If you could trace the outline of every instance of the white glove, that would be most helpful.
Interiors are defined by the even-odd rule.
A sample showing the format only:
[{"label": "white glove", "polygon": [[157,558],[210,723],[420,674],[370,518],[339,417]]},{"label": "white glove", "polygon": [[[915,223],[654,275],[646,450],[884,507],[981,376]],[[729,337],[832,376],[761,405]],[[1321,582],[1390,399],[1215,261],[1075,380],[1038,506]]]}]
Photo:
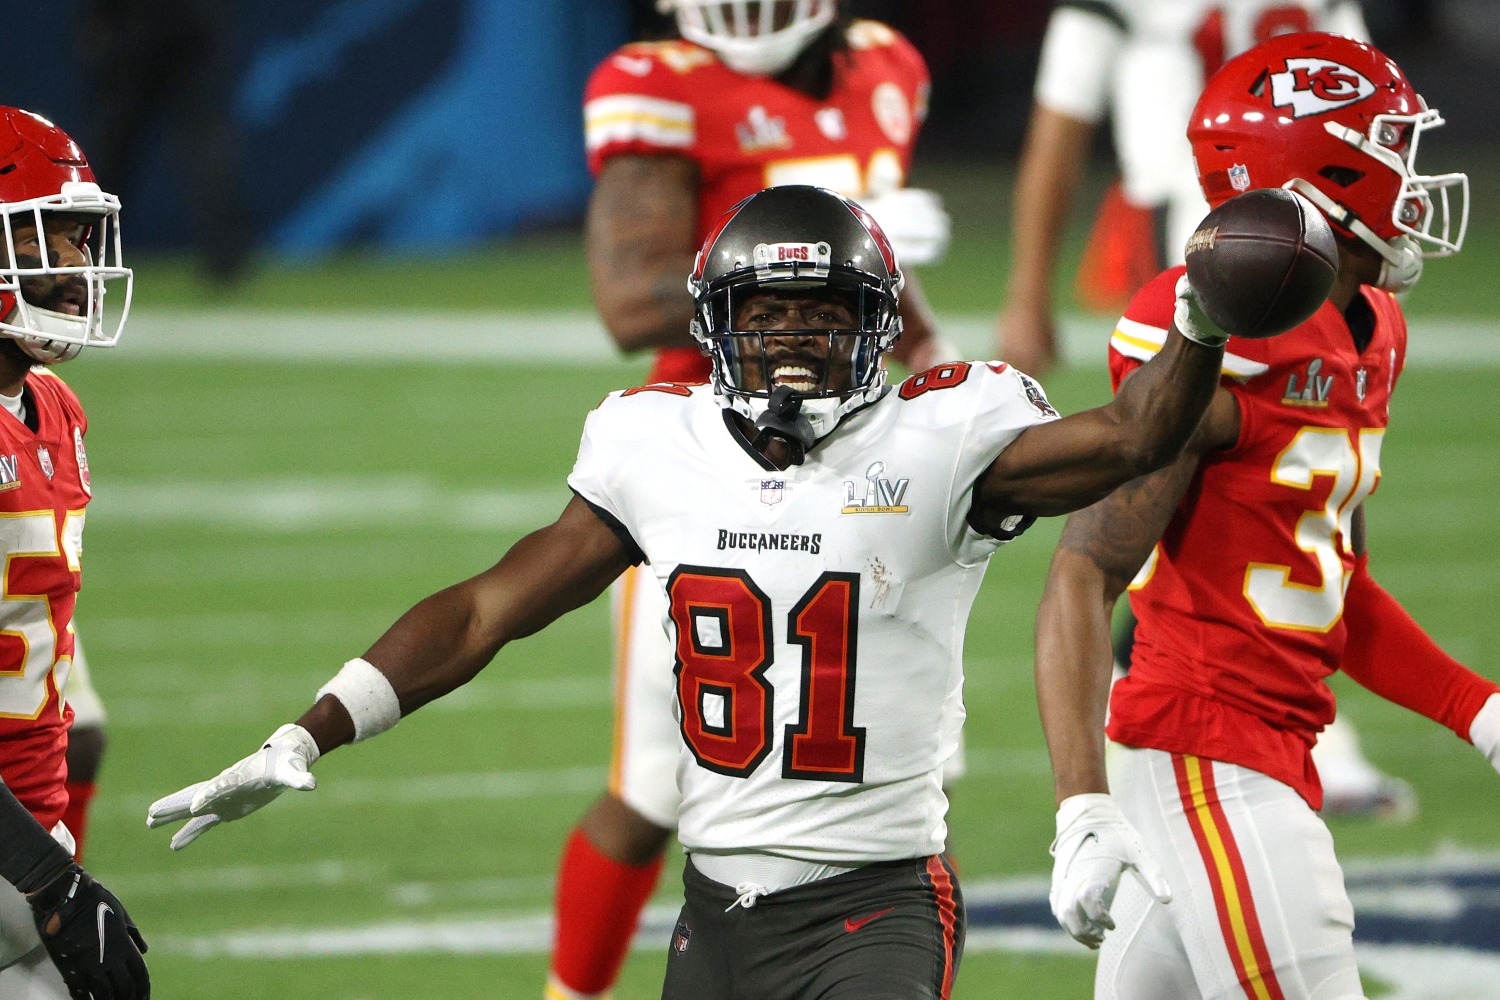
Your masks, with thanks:
[{"label": "white glove", "polygon": [[230,767],[211,780],[197,783],[156,801],[149,807],[147,825],[154,828],[183,819],[191,819],[170,841],[171,850],[180,850],[218,823],[241,819],[272,801],[287,789],[310,790],[316,787],[316,779],[307,769],[321,754],[310,733],[299,725],[287,724],[278,729],[258,751]]},{"label": "white glove", "polygon": [[1500,694],[1492,694],[1486,701],[1471,723],[1469,730],[1470,741],[1483,753],[1495,769],[1500,773]]},{"label": "white glove", "polygon": [[930,265],[940,263],[945,255],[951,236],[951,221],[937,193],[926,189],[902,188],[861,202],[862,207],[872,215],[888,238],[901,265]]},{"label": "white glove", "polygon": [[1176,302],[1174,317],[1174,324],[1181,335],[1190,340],[1207,347],[1220,347],[1227,343],[1230,335],[1218,327],[1203,310],[1197,295],[1185,274],[1179,278],[1175,287]]},{"label": "white glove", "polygon": [[1092,793],[1070,796],[1060,804],[1056,820],[1058,834],[1049,851],[1055,859],[1049,901],[1056,920],[1072,937],[1091,948],[1099,948],[1106,930],[1115,929],[1109,913],[1122,873],[1129,869],[1156,900],[1164,904],[1171,902],[1171,891],[1166,879],[1148,853],[1140,837],[1109,794]]}]

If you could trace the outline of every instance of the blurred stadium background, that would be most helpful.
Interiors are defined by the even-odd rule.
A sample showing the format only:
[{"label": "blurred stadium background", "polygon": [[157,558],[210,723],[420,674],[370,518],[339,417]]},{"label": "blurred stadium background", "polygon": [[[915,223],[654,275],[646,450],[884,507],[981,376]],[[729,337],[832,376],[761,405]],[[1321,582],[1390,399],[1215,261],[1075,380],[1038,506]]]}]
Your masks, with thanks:
[{"label": "blurred stadium background", "polygon": [[[147,802],[226,763],[304,706],[319,683],[419,596],[490,564],[514,539],[559,511],[583,415],[605,392],[640,379],[645,362],[616,356],[591,311],[579,222],[588,193],[578,104],[588,70],[618,43],[658,27],[648,5],[614,0],[261,0],[63,0],[8,9],[12,57],[0,64],[0,100],[46,113],[78,137],[124,202],[128,260],[137,268],[136,307],[120,351],[75,362],[64,372],[89,407],[96,483],[79,625],[111,714],[111,739],[91,842],[91,867],[127,901],[148,936],[159,997],[536,997],[543,981],[551,875],[565,831],[604,782],[611,716],[607,611],[598,603],[505,653],[481,679],[377,742],[319,765],[323,787],[174,855],[142,823]],[[1500,530],[1493,515],[1500,416],[1500,14],[1495,0],[1365,0],[1371,30],[1450,122],[1431,167],[1470,171],[1474,210],[1464,254],[1432,265],[1411,299],[1412,364],[1396,400],[1384,487],[1369,508],[1376,573],[1454,655],[1500,678]],[[957,997],[1088,997],[1092,958],[1051,928],[1044,901],[1052,812],[1050,776],[1030,689],[1030,622],[1058,525],[1042,525],[997,559],[975,610],[968,652],[971,774],[958,789],[952,823],[975,920]],[[1433,725],[1341,682],[1335,684],[1375,763],[1417,787],[1422,814],[1408,826],[1333,822],[1354,895],[1372,997],[1500,997],[1500,784],[1478,755]],[[887,0],[854,5],[907,31],[933,65],[933,110],[912,181],[942,191],[956,222],[953,250],[922,278],[951,338],[987,358],[1007,267],[1010,184],[1048,4],[1045,0]],[[1047,384],[1065,413],[1105,397],[1104,336],[1112,320],[1077,310],[1068,266],[1059,277],[1069,366]],[[658,996],[667,916],[678,887],[669,875],[617,997]],[[1075,261],[1112,161],[1103,137],[1076,213],[1068,253]]]}]

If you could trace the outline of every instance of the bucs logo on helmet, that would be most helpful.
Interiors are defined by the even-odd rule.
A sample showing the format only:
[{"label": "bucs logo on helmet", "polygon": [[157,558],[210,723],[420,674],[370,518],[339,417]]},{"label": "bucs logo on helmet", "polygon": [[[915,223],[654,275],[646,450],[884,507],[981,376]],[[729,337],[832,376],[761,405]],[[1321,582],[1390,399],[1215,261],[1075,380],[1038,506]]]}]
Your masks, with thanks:
[{"label": "bucs logo on helmet", "polygon": [[1318,58],[1288,58],[1285,72],[1270,75],[1274,107],[1290,107],[1295,118],[1328,112],[1366,99],[1375,93],[1375,85],[1356,70],[1331,60]]}]

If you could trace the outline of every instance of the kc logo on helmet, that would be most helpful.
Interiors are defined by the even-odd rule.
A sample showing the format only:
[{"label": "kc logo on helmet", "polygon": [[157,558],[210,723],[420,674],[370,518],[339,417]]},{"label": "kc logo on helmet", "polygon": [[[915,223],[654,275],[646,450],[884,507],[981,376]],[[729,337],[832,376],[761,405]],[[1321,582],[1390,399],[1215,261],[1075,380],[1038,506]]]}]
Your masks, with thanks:
[{"label": "kc logo on helmet", "polygon": [[1295,118],[1328,112],[1363,100],[1375,93],[1375,85],[1356,70],[1326,59],[1307,57],[1286,59],[1286,71],[1271,75],[1272,102],[1275,107],[1290,107]]}]

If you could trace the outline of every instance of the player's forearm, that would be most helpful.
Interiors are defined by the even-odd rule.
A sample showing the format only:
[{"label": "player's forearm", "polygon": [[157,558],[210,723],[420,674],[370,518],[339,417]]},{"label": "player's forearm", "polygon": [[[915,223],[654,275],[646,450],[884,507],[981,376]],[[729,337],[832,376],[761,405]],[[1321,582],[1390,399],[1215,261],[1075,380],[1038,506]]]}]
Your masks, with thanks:
[{"label": "player's forearm", "polygon": [[1211,347],[1183,338],[1174,325],[1170,328],[1164,348],[1122,384],[1118,394],[1105,409],[1112,409],[1121,433],[1115,442],[1120,470],[1132,473],[1125,480],[1153,472],[1175,462],[1198,427],[1217,391],[1223,360],[1224,346]]},{"label": "player's forearm", "polygon": [[1344,621],[1349,634],[1340,668],[1359,684],[1386,699],[1441,723],[1463,738],[1471,739],[1469,728],[1477,713],[1500,686],[1468,669],[1441,649],[1395,598],[1383,589],[1368,573],[1368,557],[1361,556],[1349,583],[1345,601]]},{"label": "player's forearm", "polygon": [[40,889],[72,864],[72,857],[18,800],[6,785],[0,782],[0,876],[23,893],[30,893]]},{"label": "player's forearm", "polygon": [[[493,658],[501,643],[494,638],[487,644],[475,628],[476,609],[469,581],[428,597],[408,611],[362,657],[377,669],[391,686],[403,717],[430,701],[447,694],[469,680]],[[297,722],[312,735],[322,754],[356,739],[356,727],[349,708],[336,695],[326,694]]]},{"label": "player's forearm", "polygon": [[1056,516],[1094,505],[1123,485],[1174,463],[1183,451],[1215,395],[1223,348],[1205,347],[1182,338],[1173,328],[1162,351],[1128,378],[1111,404],[1027,429],[995,461],[980,480],[975,492],[975,512],[988,524],[1010,515]]},{"label": "player's forearm", "polygon": [[1007,308],[1051,312],[1053,279],[1070,205],[1087,158],[1095,126],[1037,104],[1033,109],[1014,190],[1011,259]]},{"label": "player's forearm", "polygon": [[[633,558],[619,538],[576,496],[554,523],[523,538],[490,570],[420,601],[379,638],[363,657],[390,685],[383,698],[395,697],[401,717],[465,684],[484,668],[506,643],[535,633],[566,613],[595,599],[630,565]],[[323,697],[298,723],[310,732],[322,753],[355,739],[357,725],[348,707],[331,695]],[[376,731],[395,724],[393,716],[377,726]]]},{"label": "player's forearm", "polygon": [[1107,792],[1104,725],[1111,678],[1110,614],[1116,597],[1106,591],[1104,574],[1084,555],[1062,548],[1056,552],[1036,620],[1035,675],[1039,708],[1053,768],[1057,802],[1077,794]]}]

